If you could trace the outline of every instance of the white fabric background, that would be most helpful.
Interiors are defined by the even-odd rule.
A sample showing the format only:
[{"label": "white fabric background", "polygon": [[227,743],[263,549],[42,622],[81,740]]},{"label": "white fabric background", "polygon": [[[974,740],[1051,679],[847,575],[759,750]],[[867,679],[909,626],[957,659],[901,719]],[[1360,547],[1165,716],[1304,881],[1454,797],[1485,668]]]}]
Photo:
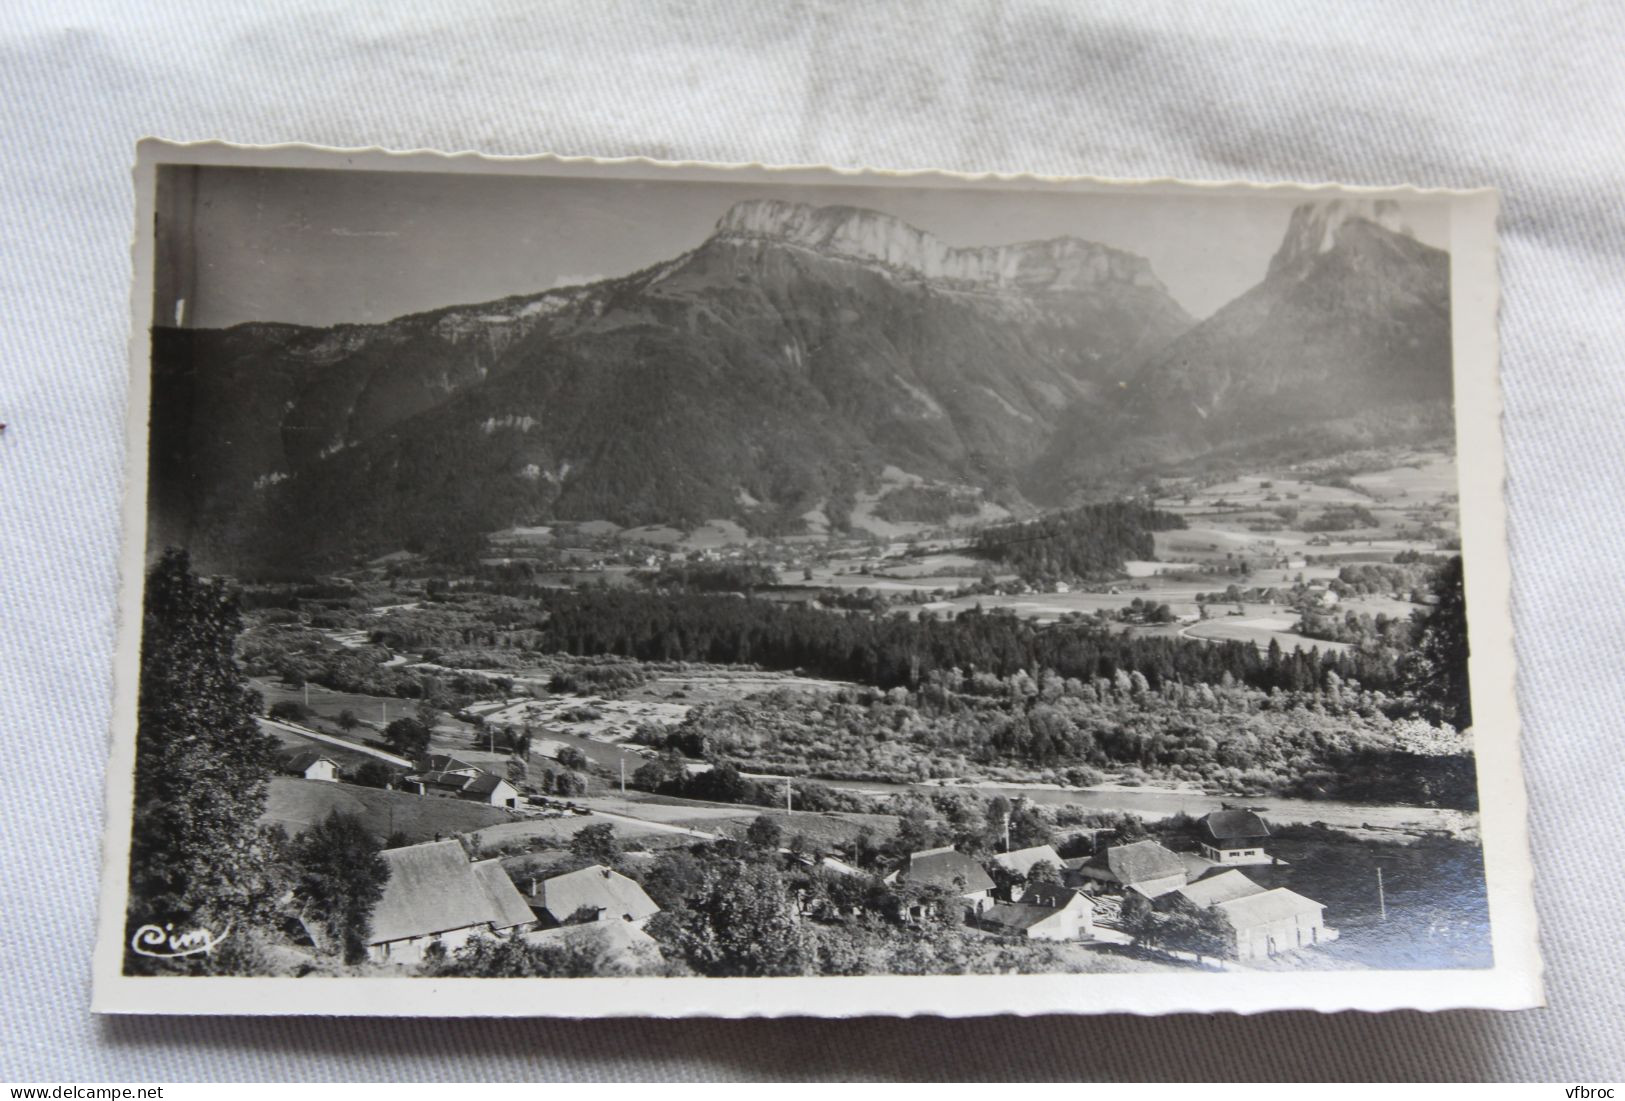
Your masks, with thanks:
[{"label": "white fabric background", "polygon": [[[1624,605],[1623,406],[1625,7],[1537,0],[1438,4],[905,3],[580,3],[82,4],[39,0],[0,11],[0,415],[9,425],[0,441],[0,922],[0,1080],[902,1077],[906,1078],[1625,1078],[1620,790],[1625,687],[1618,642]],[[1550,1009],[1525,1013],[865,1022],[507,1022],[93,1019],[87,1011],[113,632],[132,201],[128,164],[142,134],[168,137],[873,166],[1501,187],[1504,191],[1504,374],[1520,685]]]}]

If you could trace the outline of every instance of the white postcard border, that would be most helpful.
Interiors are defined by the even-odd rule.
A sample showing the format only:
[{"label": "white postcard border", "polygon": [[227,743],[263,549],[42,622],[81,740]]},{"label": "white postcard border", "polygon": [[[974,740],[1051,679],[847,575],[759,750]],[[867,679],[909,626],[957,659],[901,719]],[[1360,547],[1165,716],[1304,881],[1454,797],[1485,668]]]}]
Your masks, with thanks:
[{"label": "white postcard border", "polygon": [[[1527,826],[1527,799],[1519,759],[1498,362],[1497,195],[1494,191],[1160,180],[1124,181],[1011,174],[668,163],[641,158],[531,157],[328,149],[303,145],[253,147],[214,142],[175,144],[148,138],[138,146],[125,486],[113,710],[92,1009],[102,1013],[379,1016],[714,1017],[912,1015],[956,1017],[1002,1014],[1219,1011],[1518,1009],[1544,1005]],[[156,169],[167,163],[398,171],[973,189],[1093,192],[1348,195],[1366,198],[1448,198],[1451,203],[1451,284],[1457,446],[1480,809],[1494,964],[1478,970],[783,978],[603,978],[531,979],[143,977],[123,975],[145,549]]]}]

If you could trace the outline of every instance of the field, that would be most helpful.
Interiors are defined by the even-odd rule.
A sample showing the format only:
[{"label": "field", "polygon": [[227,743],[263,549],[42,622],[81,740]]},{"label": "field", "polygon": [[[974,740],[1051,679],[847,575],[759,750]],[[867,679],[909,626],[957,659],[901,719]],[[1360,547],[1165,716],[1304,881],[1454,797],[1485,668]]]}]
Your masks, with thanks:
[{"label": "field", "polygon": [[408,844],[445,837],[497,823],[513,821],[513,815],[507,811],[466,801],[414,795],[337,783],[280,777],[271,780],[266,808],[260,822],[280,825],[293,836],[337,810],[362,818],[370,831],[380,836],[404,833]]},{"label": "field", "polygon": [[[1289,652],[1295,648],[1311,649],[1317,647],[1323,652],[1348,650],[1350,644],[1307,638],[1293,632],[1297,617],[1293,614],[1267,614],[1217,617],[1189,625],[1178,631],[1183,637],[1251,642],[1265,650],[1272,640],[1279,642],[1284,650]],[[1361,611],[1369,610],[1358,602],[1351,602],[1350,606]]]},{"label": "field", "polygon": [[797,812],[793,814],[762,808],[753,808],[747,817],[727,820],[711,827],[721,834],[741,840],[756,817],[767,817],[779,827],[783,844],[787,844],[798,835],[804,836],[815,850],[848,849],[865,828],[877,842],[895,834],[899,820],[896,816],[877,814]]},{"label": "field", "polygon": [[[1291,827],[1280,831],[1267,850],[1289,862],[1287,866],[1243,868],[1247,876],[1265,887],[1284,886],[1326,905],[1325,923],[1340,932],[1340,938],[1317,949],[1329,959],[1350,966],[1401,969],[1427,969],[1443,967],[1486,967],[1491,964],[1488,909],[1484,893],[1482,850],[1472,842],[1429,838],[1410,844],[1380,842],[1313,827]],[[1382,871],[1384,918],[1377,887],[1378,868]]]},{"label": "field", "polygon": [[293,731],[267,724],[263,728],[280,742],[285,751],[296,752],[308,750],[314,751],[333,761],[347,774],[368,761],[375,762],[379,759],[363,752],[346,750],[318,740],[303,737]]}]

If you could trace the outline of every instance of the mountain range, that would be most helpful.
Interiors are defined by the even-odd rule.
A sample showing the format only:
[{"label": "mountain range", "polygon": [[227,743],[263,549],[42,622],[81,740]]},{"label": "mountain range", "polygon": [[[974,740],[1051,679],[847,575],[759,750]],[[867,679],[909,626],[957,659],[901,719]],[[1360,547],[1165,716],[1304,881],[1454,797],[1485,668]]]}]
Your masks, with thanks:
[{"label": "mountain range", "polygon": [[321,327],[252,322],[220,330],[155,328],[149,502],[153,544],[182,543],[219,568],[314,566],[516,525],[575,519],[686,526],[725,517],[768,535],[805,532],[810,514],[838,530],[888,465],[942,486],[967,487],[1016,510],[1113,493],[1131,478],[1213,455],[1321,446],[1436,421],[1450,398],[1448,255],[1413,239],[1390,204],[1335,202],[1300,206],[1262,282],[1199,323],[1170,296],[1143,257],[1072,237],[959,249],[880,211],[754,199],[727,209],[708,238],[692,251],[623,278],[405,316],[382,324]]}]

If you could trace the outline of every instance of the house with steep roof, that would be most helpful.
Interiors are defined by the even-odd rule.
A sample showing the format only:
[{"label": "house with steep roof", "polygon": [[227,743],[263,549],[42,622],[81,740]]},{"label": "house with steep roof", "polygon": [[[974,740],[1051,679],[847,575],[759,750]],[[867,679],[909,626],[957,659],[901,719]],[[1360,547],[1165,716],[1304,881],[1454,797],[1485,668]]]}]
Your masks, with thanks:
[{"label": "house with steep roof", "polygon": [[1231,928],[1231,954],[1238,960],[1258,959],[1336,939],[1337,932],[1324,926],[1324,905],[1284,888],[1276,888],[1215,903],[1214,908],[1224,915]]},{"label": "house with steep roof", "polygon": [[1046,844],[997,854],[991,858],[991,862],[1013,875],[1024,878],[1030,873],[1033,866],[1042,862],[1048,862],[1059,875],[1063,862],[1058,852],[1050,845]]},{"label": "house with steep roof", "polygon": [[996,903],[978,916],[977,923],[989,932],[1032,939],[1063,941],[1093,938],[1094,905],[1081,891],[1046,882],[1028,888],[1016,902]]},{"label": "house with steep roof", "polygon": [[1160,897],[1157,901],[1158,908],[1163,909],[1182,903],[1199,910],[1210,906],[1255,894],[1264,893],[1267,889],[1245,876],[1241,871],[1232,869],[1188,884]]},{"label": "house with steep roof", "polygon": [[885,882],[916,886],[935,886],[964,899],[969,907],[978,912],[993,904],[995,883],[979,862],[950,845],[912,853],[901,865],[885,877]]},{"label": "house with steep roof", "polygon": [[1083,889],[1121,893],[1131,889],[1151,899],[1186,885],[1186,865],[1179,855],[1148,839],[1123,845],[1112,845],[1081,863],[1069,862],[1065,878],[1068,885]]},{"label": "house with steep roof", "polygon": [[462,761],[448,754],[431,754],[425,759],[423,771],[471,776],[479,774],[482,770],[476,766]]},{"label": "house with steep roof", "polygon": [[[416,794],[463,799],[496,807],[517,808],[521,800],[519,791],[507,780],[471,766],[463,765],[455,771],[429,769],[405,777],[404,784],[407,790]],[[460,765],[454,758],[440,757],[441,760]]]},{"label": "house with steep roof", "polygon": [[532,880],[526,901],[542,929],[594,922],[625,922],[640,926],[660,910],[637,882],[603,865],[592,866],[544,880]]},{"label": "house with steep roof", "polygon": [[337,782],[339,768],[336,762],[312,750],[307,750],[286,754],[279,760],[278,769],[282,774],[310,780]]},{"label": "house with steep roof", "polygon": [[1215,863],[1228,866],[1272,863],[1272,857],[1264,850],[1264,842],[1271,836],[1268,826],[1260,816],[1251,810],[1237,808],[1213,811],[1203,817],[1199,824],[1199,842],[1204,856]]},{"label": "house with steep roof", "polygon": [[419,963],[430,945],[438,943],[445,951],[454,951],[476,935],[511,935],[525,930],[535,920],[530,909],[494,859],[471,864],[459,842],[446,840],[385,850],[380,854],[390,871],[382,895],[373,911],[368,942],[369,957],[378,962]]},{"label": "house with steep roof", "polygon": [[494,930],[499,933],[528,929],[535,924],[536,918],[525,897],[521,894],[503,868],[500,857],[474,862],[471,867],[495,917],[492,923]]}]

